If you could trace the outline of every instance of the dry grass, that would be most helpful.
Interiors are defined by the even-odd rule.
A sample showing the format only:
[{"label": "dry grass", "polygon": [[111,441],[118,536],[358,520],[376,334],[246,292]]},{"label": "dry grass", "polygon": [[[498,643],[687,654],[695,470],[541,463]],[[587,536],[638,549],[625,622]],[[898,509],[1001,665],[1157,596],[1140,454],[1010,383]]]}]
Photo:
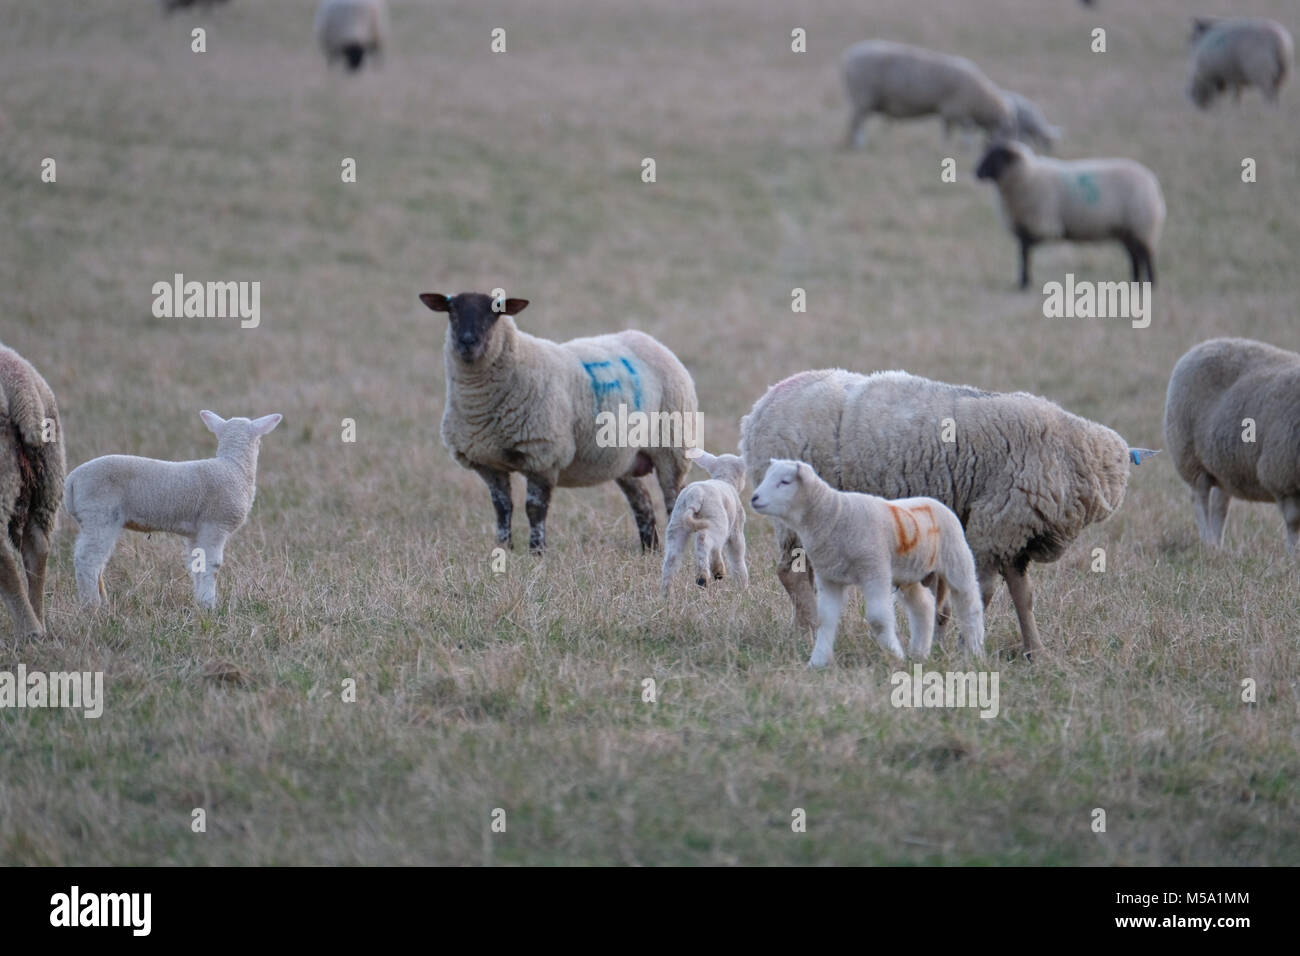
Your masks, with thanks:
[{"label": "dry grass", "polygon": [[[1001,715],[892,709],[886,662],[851,605],[833,671],[810,675],[773,570],[766,522],[749,522],[754,587],[656,597],[657,560],[637,554],[632,521],[616,488],[556,493],[545,560],[513,554],[503,575],[489,572],[493,517],[484,487],[440,448],[442,324],[415,295],[503,286],[534,301],[522,325],[557,338],[634,326],[663,338],[695,373],[712,450],[735,448],[738,420],[766,385],[797,369],[836,364],[1039,392],[1118,429],[1135,444],[1159,447],[1166,376],[1179,354],[1210,334],[1245,334],[1294,348],[1298,85],[1274,112],[1258,100],[1200,115],[1183,99],[1187,10],[1176,0],[1108,5],[1095,14],[1065,0],[947,1],[944,16],[908,0],[830,0],[798,15],[777,0],[394,3],[395,43],[384,70],[354,78],[326,72],[309,36],[314,0],[236,1],[209,14],[160,17],[153,3],[32,0],[8,6],[0,23],[1,338],[36,363],[60,396],[72,464],[112,451],[195,458],[213,447],[196,411],[287,416],[264,445],[257,507],[228,550],[219,613],[195,612],[178,540],[128,538],[107,572],[114,609],[95,619],[77,609],[67,533],[53,562],[49,639],[3,653],[3,668],[105,670],[108,706],[98,722],[63,712],[0,712],[0,861],[11,863],[1297,863],[1297,583],[1274,508],[1235,505],[1225,555],[1207,555],[1196,541],[1189,498],[1165,458],[1137,471],[1122,512],[1084,536],[1058,565],[1035,569],[1039,621],[1052,655],[1031,665],[1008,656],[1019,640],[1005,591],[989,610],[989,644],[1000,653]],[[846,117],[835,64],[846,43],[876,34],[966,53],[1068,128],[1064,155],[1131,154],[1160,173],[1170,210],[1154,324],[1042,319],[1040,295],[1014,292],[1015,251],[968,153],[931,123],[875,128],[865,153],[834,151]],[[262,326],[151,317],[151,284],[172,276],[262,281]],[[1118,247],[1044,250],[1035,277],[1127,277]],[[1108,26],[1110,53],[1089,53],[1088,30]],[[207,24],[209,53],[189,52],[193,23]],[[507,27],[508,54],[488,54],[489,29]],[[942,156],[959,158],[959,182],[939,183]],[[809,53],[789,53],[791,27],[808,28]],[[1241,156],[1259,160],[1259,182],[1239,182]],[[808,289],[808,314],[790,314],[791,287]],[[1253,10],[1293,18],[1286,0],[1262,0]],[[640,183],[641,157],[657,158],[659,183]],[[38,181],[42,157],[58,159],[57,185]],[[359,183],[340,184],[342,157],[357,158]],[[1239,702],[1242,678],[1259,682],[1257,706]],[[1108,550],[1107,573],[1089,572],[1091,548]],[[1108,810],[1108,833],[1090,832],[1091,808]],[[190,833],[192,808],[208,810],[208,833]],[[357,444],[339,442],[342,418],[357,420]],[[488,832],[494,807],[507,809],[507,833]],[[792,808],[808,810],[808,833],[791,833]],[[658,704],[640,702],[645,677],[658,680]],[[345,677],[358,683],[356,704],[339,699]]]}]

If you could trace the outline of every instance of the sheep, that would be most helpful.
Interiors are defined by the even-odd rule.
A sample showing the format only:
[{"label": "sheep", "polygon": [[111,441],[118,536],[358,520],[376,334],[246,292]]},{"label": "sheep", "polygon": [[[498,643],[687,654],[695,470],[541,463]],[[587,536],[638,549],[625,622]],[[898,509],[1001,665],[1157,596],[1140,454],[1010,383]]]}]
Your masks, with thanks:
[{"label": "sheep", "polygon": [[[654,502],[641,478],[654,470],[669,516],[689,470],[686,449],[699,440],[698,405],[693,379],[673,353],[652,337],[635,329],[559,343],[520,332],[513,318],[528,305],[528,300],[465,292],[452,297],[430,292],[418,296],[431,311],[448,313],[449,323],[445,339],[446,403],[441,425],[441,440],[458,464],[479,474],[487,485],[497,516],[497,543],[511,548],[511,472],[522,472],[526,479],[531,553],[545,551],[545,521],[554,487],[586,487],[613,480],[626,497],[634,515],[643,552],[659,548]],[[610,425],[616,414],[620,422],[651,426],[619,436]]]},{"label": "sheep", "polygon": [[0,590],[9,609],[18,641],[44,636],[44,592],[47,558],[63,494],[65,467],[64,443],[56,400],[52,390],[35,368],[14,350],[0,344],[0,518],[9,532],[0,543]]},{"label": "sheep", "polygon": [[1164,424],[1166,443],[1179,475],[1193,491],[1196,520],[1201,540],[1214,548],[1221,547],[1230,499],[1277,502],[1285,521],[1288,552],[1300,557],[1300,354],[1249,339],[1219,338],[1200,343],[1183,355],[1172,370],[1167,393]]},{"label": "sheep", "polygon": [[[1084,527],[1109,517],[1123,502],[1131,461],[1138,463],[1147,451],[1131,448],[1113,430],[1069,413],[1051,401],[1026,393],[999,393],[935,382],[897,370],[860,375],[837,368],[801,372],[770,387],[741,421],[740,451],[752,482],[760,481],[773,457],[807,461],[832,487],[895,499],[920,496],[936,498],[958,515],[973,553],[985,608],[993,596],[998,575],[1005,579],[1017,612],[1026,653],[1041,648],[1026,571],[1030,561],[1055,562]],[[813,569],[801,552],[798,534],[777,521],[778,575],[794,604],[796,626],[813,628]]]},{"label": "sheep", "polygon": [[316,38],[326,57],[327,65],[332,65],[336,60],[343,59],[349,72],[359,70],[367,53],[374,59],[381,53],[389,34],[388,12],[384,0],[321,0],[316,16],[314,27]]},{"label": "sheep", "polygon": [[991,135],[1007,135],[1014,129],[1014,113],[999,89],[968,59],[884,40],[867,40],[851,47],[842,54],[843,80],[852,107],[844,147],[853,148],[865,121],[875,112],[893,118],[908,118],[937,115],[942,118],[946,135],[954,125],[965,127],[978,126]]},{"label": "sheep", "polygon": [[896,587],[909,622],[909,652],[915,660],[928,657],[936,623],[936,603],[929,587],[939,580],[951,595],[966,651],[983,656],[983,617],[974,559],[957,516],[940,501],[925,496],[890,501],[874,495],[838,491],[825,482],[807,462],[772,459],[750,502],[756,512],[778,520],[798,536],[817,571],[816,585],[818,630],[809,668],[819,669],[830,665],[846,587],[857,585],[862,589],[870,630],[882,649],[900,659],[905,655],[896,635],[891,589]]},{"label": "sheep", "polygon": [[1036,145],[1042,152],[1050,152],[1060,140],[1063,134],[1061,127],[1051,125],[1037,104],[1020,94],[1004,90],[1003,93],[1014,116],[1014,128],[1011,135],[1013,139]]},{"label": "sheep", "polygon": [[170,13],[178,9],[194,7],[211,7],[227,1],[225,0],[161,0],[161,5],[165,13]]},{"label": "sheep", "polygon": [[668,594],[672,577],[685,551],[689,539],[694,533],[697,564],[696,584],[706,588],[710,574],[717,579],[724,577],[723,549],[727,552],[727,564],[744,588],[749,582],[745,553],[745,512],[740,496],[745,484],[745,465],[743,459],[729,454],[714,456],[700,449],[695,461],[710,474],[710,479],[691,483],[678,495],[666,532],[665,555],[662,567],[661,593]]},{"label": "sheep", "polygon": [[216,458],[176,462],[126,455],[106,455],[83,463],[68,475],[64,505],[80,527],[74,550],[74,563],[79,593],[84,604],[95,608],[108,601],[102,574],[122,531],[165,532],[184,536],[190,544],[189,566],[197,604],[210,609],[217,605],[216,575],[223,562],[225,546],[230,536],[246,521],[256,495],[256,472],[261,439],[278,425],[283,416],[274,413],[252,420],[240,417],[225,419],[205,409],[199,415],[218,440]]},{"label": "sheep", "polygon": [[1155,287],[1154,251],[1165,220],[1166,208],[1158,179],[1149,169],[1129,159],[1088,159],[1067,161],[1037,156],[1029,146],[1014,141],[993,143],[976,168],[977,179],[996,182],[1006,223],[1019,242],[1021,258],[1020,289],[1030,285],[1030,255],[1033,245],[1046,240],[1089,241],[1119,240],[1129,252],[1133,281],[1140,281],[1143,271]]},{"label": "sheep", "polygon": [[1266,101],[1276,104],[1280,90],[1292,68],[1294,50],[1292,36],[1280,23],[1263,18],[1195,18],[1191,40],[1193,47],[1187,95],[1198,108],[1207,109],[1218,95],[1231,87],[1236,102],[1240,102],[1243,88],[1253,86],[1260,90]]}]

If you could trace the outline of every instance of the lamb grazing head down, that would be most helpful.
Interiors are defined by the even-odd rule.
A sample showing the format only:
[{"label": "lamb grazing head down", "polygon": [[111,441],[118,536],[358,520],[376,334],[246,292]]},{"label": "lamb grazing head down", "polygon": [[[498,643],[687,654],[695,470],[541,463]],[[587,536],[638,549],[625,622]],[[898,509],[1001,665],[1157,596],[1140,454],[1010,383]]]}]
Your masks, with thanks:
[{"label": "lamb grazing head down", "polygon": [[499,300],[482,293],[463,293],[450,297],[436,293],[423,293],[418,297],[430,310],[448,313],[449,322],[448,339],[449,352],[466,365],[493,361],[500,352],[500,337],[495,334],[498,321],[502,315],[517,316],[528,304],[528,300],[517,298]]}]

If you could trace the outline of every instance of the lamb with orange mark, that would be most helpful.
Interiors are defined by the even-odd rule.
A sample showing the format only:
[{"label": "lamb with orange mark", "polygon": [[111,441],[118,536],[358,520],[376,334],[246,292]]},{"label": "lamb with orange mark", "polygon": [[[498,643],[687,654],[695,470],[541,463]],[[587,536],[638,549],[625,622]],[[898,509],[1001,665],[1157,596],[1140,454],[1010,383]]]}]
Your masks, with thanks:
[{"label": "lamb with orange mark", "polygon": [[891,590],[896,589],[909,623],[909,654],[917,660],[928,657],[935,629],[936,602],[932,588],[948,595],[967,652],[983,656],[983,609],[975,562],[958,517],[940,501],[922,496],[892,501],[872,495],[838,491],[821,479],[807,462],[774,458],[750,502],[756,512],[778,520],[797,534],[816,569],[818,628],[810,668],[824,668],[830,664],[847,587],[855,585],[862,589],[869,626],[878,645],[898,659],[905,656],[897,636]]}]

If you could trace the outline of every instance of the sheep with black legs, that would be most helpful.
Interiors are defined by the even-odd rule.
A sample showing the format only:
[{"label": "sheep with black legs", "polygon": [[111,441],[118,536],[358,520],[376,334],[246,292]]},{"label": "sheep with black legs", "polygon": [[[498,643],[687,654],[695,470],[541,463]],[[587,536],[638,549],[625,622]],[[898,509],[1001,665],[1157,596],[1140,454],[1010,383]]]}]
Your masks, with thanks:
[{"label": "sheep with black legs", "polygon": [[[528,306],[528,300],[467,293],[451,296],[429,292],[419,298],[431,310],[449,315],[445,342],[446,404],[441,427],[442,441],[459,464],[478,473],[487,485],[497,515],[497,542],[511,546],[511,472],[521,472],[526,478],[531,552],[540,553],[545,549],[545,521],[554,487],[587,487],[614,480],[632,507],[643,551],[659,547],[654,504],[642,478],[654,472],[670,515],[690,467],[685,453],[691,437],[696,436],[697,397],[691,375],[673,353],[648,334],[632,330],[558,343],[521,332],[512,318]],[[655,424],[650,444],[603,440],[601,419],[634,414]]]},{"label": "sheep with black legs", "polygon": [[1020,288],[1030,285],[1030,254],[1034,245],[1047,240],[1085,241],[1119,240],[1125,247],[1131,259],[1133,281],[1141,281],[1143,274],[1155,285],[1154,252],[1164,224],[1166,209],[1158,179],[1148,168],[1130,159],[1088,159],[1068,161],[1036,156],[1030,147],[1020,142],[997,142],[990,147],[976,168],[976,179],[993,181],[997,185],[1007,226],[1019,241],[1021,258]]}]

